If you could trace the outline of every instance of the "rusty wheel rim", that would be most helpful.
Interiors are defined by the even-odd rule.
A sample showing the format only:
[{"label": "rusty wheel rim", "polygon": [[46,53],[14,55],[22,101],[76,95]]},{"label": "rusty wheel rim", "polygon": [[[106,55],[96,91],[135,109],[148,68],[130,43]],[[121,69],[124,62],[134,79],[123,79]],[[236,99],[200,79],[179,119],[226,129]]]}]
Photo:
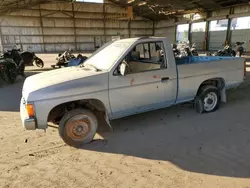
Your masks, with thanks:
[{"label": "rusty wheel rim", "polygon": [[90,119],[86,116],[81,115],[77,115],[67,121],[65,128],[66,134],[72,139],[77,141],[81,141],[85,139],[89,133],[91,129],[91,123]]}]

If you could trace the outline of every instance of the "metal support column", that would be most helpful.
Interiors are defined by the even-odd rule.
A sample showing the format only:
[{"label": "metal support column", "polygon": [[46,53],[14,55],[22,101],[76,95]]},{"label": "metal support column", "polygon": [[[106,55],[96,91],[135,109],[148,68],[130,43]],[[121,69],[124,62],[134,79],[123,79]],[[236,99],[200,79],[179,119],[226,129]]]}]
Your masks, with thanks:
[{"label": "metal support column", "polygon": [[209,33],[210,21],[206,21],[205,35],[204,42],[204,50],[208,51],[209,49]]},{"label": "metal support column", "polygon": [[4,50],[3,47],[3,40],[2,31],[1,22],[0,25],[0,51],[4,52],[2,51]]},{"label": "metal support column", "polygon": [[43,23],[41,11],[41,5],[39,5],[39,12],[40,24],[42,37],[43,51],[44,52],[46,52],[44,40],[44,36]]},{"label": "metal support column", "polygon": [[[228,23],[226,37],[226,43],[229,44],[231,43],[231,27],[232,19],[228,17],[230,16],[227,16],[228,20]],[[229,15],[234,14],[234,9],[232,6],[230,9]]]},{"label": "metal support column", "polygon": [[156,35],[155,34],[155,21],[153,19],[153,27],[152,36]]},{"label": "metal support column", "polygon": [[75,50],[77,51],[78,50],[77,47],[76,31],[75,18],[75,14],[74,3],[72,3],[72,16],[73,22],[74,36],[74,40]]},{"label": "metal support column", "polygon": [[189,22],[188,35],[188,40],[190,43],[191,45],[192,41],[191,42],[192,39],[191,28],[192,24],[190,23]]},{"label": "metal support column", "polygon": [[[205,39],[204,37],[204,50],[208,51],[209,49],[209,35],[210,21],[206,20],[205,37],[204,35]],[[209,12],[207,12],[206,18],[210,18],[209,17],[211,13]]]},{"label": "metal support column", "polygon": [[106,15],[105,4],[106,4],[104,0],[103,7],[103,25],[104,29],[103,27],[104,35],[104,43],[106,43]]},{"label": "metal support column", "polygon": [[177,18],[178,17],[175,17],[174,22],[175,23],[174,30],[175,40],[174,38],[174,43],[178,42],[177,41],[176,38],[177,40],[177,27],[176,22],[178,21]]},{"label": "metal support column", "polygon": [[129,19],[128,24],[128,30],[129,38],[131,38],[131,19]]}]

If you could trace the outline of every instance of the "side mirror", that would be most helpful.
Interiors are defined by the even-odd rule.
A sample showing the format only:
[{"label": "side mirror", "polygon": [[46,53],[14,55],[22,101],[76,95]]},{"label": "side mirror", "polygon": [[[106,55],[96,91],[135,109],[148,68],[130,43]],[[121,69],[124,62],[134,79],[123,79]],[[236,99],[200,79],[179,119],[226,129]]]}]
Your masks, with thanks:
[{"label": "side mirror", "polygon": [[127,67],[126,63],[123,62],[120,66],[120,72],[122,76],[125,76]]}]

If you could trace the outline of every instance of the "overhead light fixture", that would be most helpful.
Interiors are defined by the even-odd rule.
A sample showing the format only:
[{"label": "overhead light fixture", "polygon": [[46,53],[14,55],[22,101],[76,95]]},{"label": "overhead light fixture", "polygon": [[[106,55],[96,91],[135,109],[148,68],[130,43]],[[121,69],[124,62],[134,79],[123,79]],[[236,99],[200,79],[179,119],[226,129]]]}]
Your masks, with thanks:
[{"label": "overhead light fixture", "polygon": [[137,4],[138,6],[142,6],[147,4],[147,2],[143,1]]},{"label": "overhead light fixture", "polygon": [[134,2],[136,0],[128,0],[127,3],[129,4]]}]

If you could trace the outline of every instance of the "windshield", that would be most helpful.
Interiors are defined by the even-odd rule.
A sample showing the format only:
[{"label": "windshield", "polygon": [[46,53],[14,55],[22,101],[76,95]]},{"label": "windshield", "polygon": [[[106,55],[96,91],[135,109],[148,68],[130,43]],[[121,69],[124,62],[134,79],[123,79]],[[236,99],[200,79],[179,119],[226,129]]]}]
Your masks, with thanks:
[{"label": "windshield", "polygon": [[115,41],[117,42],[112,42],[108,43],[102,48],[96,51],[93,55],[88,58],[84,64],[84,66],[88,66],[89,65],[95,67],[96,69],[103,70],[109,70],[116,62],[125,52],[129,47],[131,44],[123,42]]}]

